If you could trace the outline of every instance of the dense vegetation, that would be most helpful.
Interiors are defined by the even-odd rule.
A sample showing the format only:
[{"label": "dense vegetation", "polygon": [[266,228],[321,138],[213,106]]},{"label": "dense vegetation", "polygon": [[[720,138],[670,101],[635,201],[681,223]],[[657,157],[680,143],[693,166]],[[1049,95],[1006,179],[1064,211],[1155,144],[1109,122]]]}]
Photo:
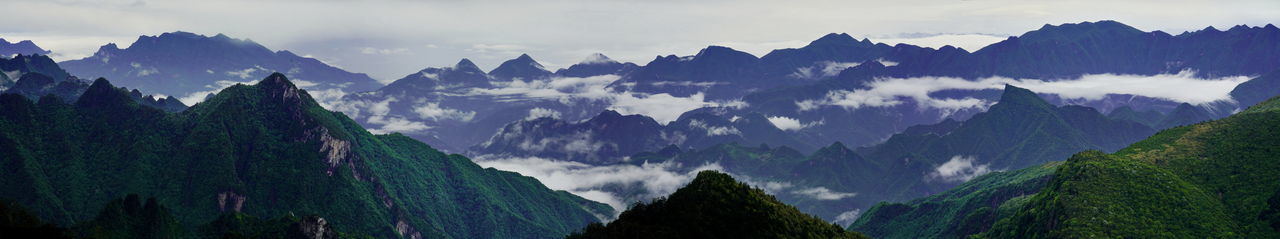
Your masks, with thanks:
[{"label": "dense vegetation", "polygon": [[819,218],[802,213],[793,207],[782,203],[762,190],[753,188],[723,173],[712,171],[703,171],[690,183],[666,198],[657,199],[649,203],[640,203],[622,213],[618,219],[605,225],[593,223],[581,231],[566,237],[573,239],[601,238],[867,238],[859,233],[844,230],[839,226],[828,223]]},{"label": "dense vegetation", "polygon": [[268,218],[291,214],[323,216],[337,230],[379,237],[486,238],[555,238],[612,213],[608,206],[548,189],[532,178],[481,167],[461,156],[444,154],[403,135],[372,135],[341,114],[325,110],[278,73],[253,86],[236,85],[212,98],[178,114],[141,106],[127,93],[104,80],[95,81],[73,105],[46,96],[36,103],[15,94],[0,95],[0,185],[0,195],[30,209],[36,216],[66,227],[94,219],[103,203],[131,194],[152,195],[157,203],[172,207],[173,218],[189,231],[228,212]]},{"label": "dense vegetation", "polygon": [[850,226],[850,230],[861,232],[876,238],[963,238],[970,235],[986,231],[997,220],[1008,216],[1013,211],[1020,208],[1029,196],[1039,191],[1049,180],[1053,172],[1062,163],[1053,162],[1015,171],[993,173],[982,176],[942,193],[902,203],[880,203],[871,208]]},{"label": "dense vegetation", "polygon": [[[945,193],[902,204],[882,204],[859,220],[852,228],[888,238],[932,237],[953,238],[971,235],[980,238],[1080,238],[1091,237],[1142,238],[1272,238],[1280,237],[1280,167],[1276,162],[1280,146],[1280,98],[1275,98],[1224,119],[1168,129],[1112,154],[1095,151],[1077,153],[1059,166],[1028,169],[982,177]],[[1040,192],[1025,196],[990,194],[1008,188]],[[1052,174],[1032,177],[1046,170],[1052,170]],[[1040,179],[1025,181],[1027,177]]]}]

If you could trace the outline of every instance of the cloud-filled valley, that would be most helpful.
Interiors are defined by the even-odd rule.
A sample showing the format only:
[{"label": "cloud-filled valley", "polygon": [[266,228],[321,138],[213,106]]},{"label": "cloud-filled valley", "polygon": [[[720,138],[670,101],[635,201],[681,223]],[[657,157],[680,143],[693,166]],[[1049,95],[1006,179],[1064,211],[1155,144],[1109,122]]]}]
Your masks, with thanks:
[{"label": "cloud-filled valley", "polygon": [[990,77],[973,80],[949,77],[878,78],[868,83],[861,89],[832,91],[822,98],[796,101],[797,108],[802,111],[813,110],[819,107],[832,106],[854,109],[866,107],[884,107],[902,104],[904,99],[909,99],[924,107],[950,111],[966,109],[983,109],[994,102],[971,97],[953,98],[936,98],[933,93],[950,90],[997,90],[1003,88],[1005,84],[1026,88],[1041,94],[1052,94],[1069,99],[1098,100],[1108,95],[1129,95],[1142,96],[1196,105],[1201,105],[1232,100],[1229,94],[1236,86],[1255,76],[1233,76],[1206,78],[1198,77],[1192,69],[1173,74],[1145,75],[1111,74],[1088,74],[1077,78],[1052,80],[1028,79],[1017,79],[1005,77]]}]

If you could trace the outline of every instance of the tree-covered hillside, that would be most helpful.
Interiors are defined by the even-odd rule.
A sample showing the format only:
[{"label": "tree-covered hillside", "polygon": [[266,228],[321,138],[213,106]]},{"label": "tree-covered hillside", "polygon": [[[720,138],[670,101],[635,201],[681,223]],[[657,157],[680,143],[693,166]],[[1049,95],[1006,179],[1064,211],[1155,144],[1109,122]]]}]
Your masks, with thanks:
[{"label": "tree-covered hillside", "polygon": [[961,238],[985,231],[997,220],[1009,216],[1012,211],[1021,207],[1029,197],[1040,190],[1049,180],[1053,172],[1062,163],[1053,162],[1014,171],[992,173],[979,177],[945,192],[901,203],[880,203],[871,208],[848,228],[876,238]]},{"label": "tree-covered hillside", "polygon": [[602,238],[824,238],[867,238],[861,234],[845,230],[839,226],[828,223],[819,218],[805,214],[791,206],[780,202],[762,190],[753,188],[723,173],[712,171],[701,171],[694,180],[668,197],[657,199],[649,203],[640,203],[622,213],[618,219],[605,225],[592,223],[582,231],[567,237],[573,239]]},{"label": "tree-covered hillside", "polygon": [[1110,155],[1096,150],[1078,153],[1063,162],[981,177],[944,193],[903,203],[884,203],[870,210],[851,227],[877,237],[892,238],[960,238],[970,236],[981,238],[1083,238],[1087,237],[1148,238],[1274,238],[1280,235],[1280,171],[1280,155],[1280,99],[1274,98],[1224,119],[1168,129]]},{"label": "tree-covered hillside", "polygon": [[168,113],[149,107],[142,107],[124,91],[103,80],[95,81],[73,105],[47,97],[35,102],[14,94],[0,95],[0,171],[0,198],[10,198],[45,220],[65,226],[93,219],[105,202],[131,194],[154,196],[159,204],[169,206],[176,220],[189,229],[214,220],[221,214],[235,212],[267,218],[290,214],[320,215],[338,230],[380,237],[481,238],[557,238],[613,212],[608,206],[544,187],[534,179],[507,172],[481,168],[463,156],[445,154],[400,134],[374,136],[343,115],[322,109],[307,92],[298,89],[281,74],[275,74],[255,85],[236,85],[181,113]]}]

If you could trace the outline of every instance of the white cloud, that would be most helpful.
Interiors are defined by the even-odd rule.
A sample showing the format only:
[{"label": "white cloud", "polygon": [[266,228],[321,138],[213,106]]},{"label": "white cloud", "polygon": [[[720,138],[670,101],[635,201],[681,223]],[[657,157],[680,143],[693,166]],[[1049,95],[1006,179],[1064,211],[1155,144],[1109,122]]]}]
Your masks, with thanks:
[{"label": "white cloud", "polygon": [[834,223],[843,227],[848,227],[852,223],[857,220],[861,213],[861,209],[855,209],[853,210],[844,212],[838,215],[833,222]]},{"label": "white cloud", "polygon": [[320,84],[314,82],[298,79],[294,78],[296,79],[290,79],[291,82],[297,87],[303,89],[309,89],[312,87],[317,86]]},{"label": "white cloud", "polygon": [[517,146],[522,150],[535,153],[542,152],[549,150],[570,154],[584,155],[591,157],[596,157],[595,152],[599,151],[605,147],[612,147],[616,149],[617,145],[609,142],[597,141],[593,138],[596,134],[589,130],[586,130],[559,137],[544,137],[535,140],[532,135],[527,135],[516,132],[510,132],[506,137],[518,136],[519,137],[525,137]]},{"label": "white cloud", "polygon": [[603,191],[606,186],[618,186],[637,185],[645,191],[639,196],[644,200],[668,195],[689,182],[702,170],[721,170],[717,164],[705,165],[687,172],[679,171],[680,166],[672,163],[629,165],[594,166],[581,163],[533,157],[525,158],[494,158],[490,156],[481,156],[474,159],[482,167],[514,172],[537,179],[549,188],[556,190],[564,190],[587,199],[608,204],[619,213],[624,210],[631,201],[627,201],[626,195],[617,195]]},{"label": "white cloud", "polygon": [[557,111],[551,109],[541,108],[536,108],[530,109],[529,114],[524,120],[532,120],[547,117],[555,119],[559,119],[561,117],[561,113]]},{"label": "white cloud", "polygon": [[604,100],[609,98],[614,94],[606,87],[611,83],[619,79],[618,75],[605,75],[582,78],[574,77],[555,77],[548,79],[542,79],[526,81],[520,80],[515,80],[508,82],[495,82],[496,87],[488,89],[472,89],[469,95],[488,95],[501,97],[514,100],[541,99],[546,100],[556,100],[565,102],[577,99],[594,100]]},{"label": "white cloud", "polygon": [[252,77],[252,73],[258,71],[258,67],[250,67],[252,68],[247,68],[242,70],[234,71],[228,71],[225,73],[229,76],[233,76],[237,77],[241,79],[247,79],[251,77]]},{"label": "white cloud", "polygon": [[1097,74],[1085,75],[1078,78],[1049,81],[1034,79],[1015,79],[1003,77],[992,77],[975,80],[946,77],[882,78],[866,83],[864,89],[831,91],[823,98],[797,101],[796,105],[800,111],[812,110],[824,106],[837,106],[853,109],[865,107],[885,107],[901,104],[904,98],[915,101],[924,107],[952,111],[973,108],[984,108],[993,103],[973,98],[947,99],[934,98],[929,94],[944,90],[969,90],[1002,89],[1007,83],[1039,93],[1054,94],[1070,99],[1098,100],[1109,94],[1125,94],[1143,96],[1193,104],[1207,104],[1217,101],[1230,100],[1229,92],[1237,85],[1251,78],[1247,76],[1234,76],[1214,78],[1197,78],[1194,71],[1184,71],[1176,74],[1165,74],[1144,76],[1138,75]]},{"label": "white cloud", "polygon": [[374,55],[391,55],[406,54],[410,54],[410,50],[406,48],[395,48],[387,49],[371,47],[366,47],[361,49],[361,54]]},{"label": "white cloud", "polygon": [[470,122],[475,116],[477,112],[471,111],[465,111],[441,107],[438,102],[418,102],[424,104],[413,108],[413,112],[418,114],[419,117],[423,119],[429,119],[434,121],[447,120],[455,120],[463,122]]},{"label": "white cloud", "polygon": [[1230,76],[1214,78],[1197,78],[1194,71],[1187,70],[1174,74],[1163,74],[1150,76],[1106,74],[1086,75],[1078,79],[1062,81],[1049,81],[1027,80],[1015,85],[1040,93],[1056,94],[1066,98],[1093,100],[1101,99],[1109,94],[1126,94],[1143,96],[1199,105],[1211,103],[1217,101],[1230,100],[1230,91],[1240,84],[1254,77],[1247,76]]},{"label": "white cloud", "polygon": [[776,127],[783,130],[790,131],[794,131],[806,128],[825,124],[825,120],[814,121],[807,123],[803,123],[797,119],[784,116],[771,116],[766,119]]},{"label": "white cloud", "polygon": [[862,63],[858,62],[841,62],[823,61],[817,63],[813,66],[799,68],[789,76],[796,78],[805,79],[818,79],[826,77],[835,76],[845,69],[858,66]]},{"label": "white cloud", "polygon": [[853,197],[857,195],[856,193],[846,193],[833,191],[827,188],[823,187],[815,187],[806,189],[793,191],[792,193],[809,197],[814,199],[821,200],[840,200],[846,198]]},{"label": "white cloud", "polygon": [[180,101],[187,105],[194,105],[203,101],[205,97],[211,94],[217,93],[226,88],[233,86],[237,84],[243,84],[250,85],[255,84],[258,80],[240,82],[236,81],[222,80],[220,81],[216,81],[214,85],[206,85],[205,88],[212,88],[212,90],[195,92],[189,94],[183,97],[179,97]]},{"label": "white cloud", "polygon": [[688,97],[676,97],[666,93],[649,95],[640,93],[630,94],[625,93],[617,96],[614,104],[608,108],[617,111],[623,114],[640,114],[648,116],[663,124],[676,120],[683,113],[694,109],[711,106],[716,106],[717,104],[705,101],[705,96],[701,93],[694,94]]},{"label": "white cloud", "polygon": [[934,172],[929,173],[927,177],[933,179],[939,179],[946,182],[966,182],[976,177],[992,172],[986,164],[979,165],[975,165],[973,157],[967,156],[960,156],[958,155],[953,157],[945,163],[936,167]]},{"label": "white cloud", "polygon": [[735,135],[740,135],[742,134],[740,130],[732,126],[711,126],[700,120],[695,119],[689,121],[688,126],[692,128],[704,129],[707,136]]},{"label": "white cloud", "polygon": [[412,121],[401,117],[379,115],[369,116],[367,122],[371,124],[381,125],[381,127],[368,129],[369,132],[376,134],[384,134],[393,132],[410,133],[430,129],[430,127],[421,122]]}]

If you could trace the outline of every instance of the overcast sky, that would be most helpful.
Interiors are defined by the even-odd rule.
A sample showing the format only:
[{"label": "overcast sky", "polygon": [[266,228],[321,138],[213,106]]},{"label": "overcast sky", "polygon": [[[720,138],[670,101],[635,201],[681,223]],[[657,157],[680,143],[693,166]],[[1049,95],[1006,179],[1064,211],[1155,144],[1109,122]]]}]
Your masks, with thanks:
[{"label": "overcast sky", "polygon": [[447,66],[468,57],[487,70],[506,60],[527,52],[551,69],[569,66],[598,51],[618,60],[645,64],[658,55],[691,55],[707,45],[724,45],[760,56],[772,49],[798,47],[827,33],[842,32],[879,42],[904,42],[933,47],[950,44],[973,50],[1001,39],[1050,24],[1113,19],[1147,31],[1158,30],[1174,33],[1214,26],[1222,30],[1241,23],[1253,26],[1280,22],[1280,0],[1230,1],[1173,0],[1169,1],[1050,1],[1018,0],[924,1],[920,0],[874,1],[800,1],[748,0],[742,1],[604,0],[580,1],[558,0],[534,1],[492,0],[488,1],[330,0],[233,0],[208,1],[180,0],[2,0],[7,11],[0,15],[0,37],[10,40],[31,40],[54,53],[58,61],[90,56],[99,46],[112,42],[125,46],[140,36],[181,30],[207,35],[223,33],[236,38],[249,38],[274,50],[288,50],[317,58],[355,72],[368,73],[380,80],[393,80],[429,66]]}]

